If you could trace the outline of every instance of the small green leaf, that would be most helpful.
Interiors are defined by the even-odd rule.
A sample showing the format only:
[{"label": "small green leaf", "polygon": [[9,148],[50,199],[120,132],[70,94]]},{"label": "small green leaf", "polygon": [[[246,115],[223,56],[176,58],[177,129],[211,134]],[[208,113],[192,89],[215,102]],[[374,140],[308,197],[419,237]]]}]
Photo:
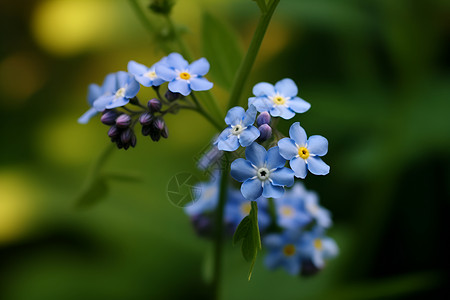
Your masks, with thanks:
[{"label": "small green leaf", "polygon": [[243,56],[243,52],[236,33],[228,26],[209,13],[205,12],[203,16],[203,26],[202,30],[203,48],[203,53],[210,63],[211,67],[209,74],[214,82],[220,85],[226,89],[230,89],[238,69]]},{"label": "small green leaf", "polygon": [[108,187],[104,178],[103,177],[99,177],[95,179],[90,181],[89,181],[85,187],[83,188],[76,201],[76,206],[79,208],[85,208],[92,205],[97,203],[105,197],[108,193]]}]

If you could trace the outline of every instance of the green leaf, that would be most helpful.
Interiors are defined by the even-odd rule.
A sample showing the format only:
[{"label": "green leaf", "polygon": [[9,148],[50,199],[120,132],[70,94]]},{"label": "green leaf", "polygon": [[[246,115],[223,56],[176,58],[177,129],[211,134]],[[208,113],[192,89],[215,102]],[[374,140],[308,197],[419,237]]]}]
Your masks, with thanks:
[{"label": "green leaf", "polygon": [[76,200],[76,204],[77,208],[85,208],[92,205],[97,203],[103,199],[108,193],[109,189],[107,185],[104,177],[99,177],[95,179],[90,181],[89,181],[85,187],[84,187],[79,195]]},{"label": "green leaf", "polygon": [[226,89],[230,89],[238,69],[243,56],[243,52],[236,33],[228,26],[209,13],[205,12],[203,16],[203,26],[202,30],[203,48],[203,53],[210,63],[211,67],[209,74],[214,82],[220,85]]},{"label": "green leaf", "polygon": [[256,201],[251,201],[251,209],[249,215],[244,218],[238,226],[233,237],[233,244],[235,244],[242,240],[242,244],[241,249],[243,256],[245,260],[251,262],[250,268],[248,276],[248,280],[250,280],[255,262],[256,261],[257,253],[261,248],[261,242],[259,228],[257,218],[258,210]]}]

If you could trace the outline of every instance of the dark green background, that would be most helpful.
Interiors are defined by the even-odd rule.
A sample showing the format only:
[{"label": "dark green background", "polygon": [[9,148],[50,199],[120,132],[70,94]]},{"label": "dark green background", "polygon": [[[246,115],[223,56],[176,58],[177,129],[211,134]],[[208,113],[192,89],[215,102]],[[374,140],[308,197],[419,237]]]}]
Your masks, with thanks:
[{"label": "dark green background", "polygon": [[[74,201],[90,165],[108,143],[105,126],[94,120],[87,125],[78,125],[75,120],[88,108],[85,100],[86,86],[92,82],[100,83],[106,73],[125,69],[130,58],[149,65],[163,56],[136,18],[126,1],[62,1],[10,1],[0,4],[1,39],[0,50],[0,298],[8,300],[63,299],[208,299],[208,291],[202,279],[207,273],[211,244],[195,236],[183,211],[170,203],[165,195],[167,183],[176,173],[194,170],[195,159],[213,136],[215,130],[198,115],[187,111],[167,118],[171,138],[157,143],[139,136],[136,149],[114,152],[105,170],[129,173],[142,177],[142,183],[107,181],[111,191],[104,201],[85,211],[74,210]],[[251,95],[251,86],[260,81],[275,82],[288,76],[299,84],[299,95],[312,104],[311,110],[293,120],[280,122],[279,126],[285,133],[292,121],[299,121],[309,134],[320,134],[328,138],[330,147],[325,160],[331,167],[331,173],[324,177],[307,176],[305,185],[319,193],[323,205],[332,211],[335,225],[328,233],[339,243],[341,253],[323,272],[312,278],[294,278],[281,271],[272,273],[266,270],[260,256],[250,283],[246,279],[248,266],[237,249],[227,242],[222,291],[224,299],[443,299],[450,297],[446,286],[448,264],[450,117],[450,2],[442,0],[313,0],[281,0],[245,90],[246,97]],[[246,48],[256,23],[257,9],[253,1],[212,1],[181,1],[175,8],[175,21],[188,27],[185,35],[197,58],[202,56],[199,38],[201,14],[204,9],[232,25]],[[213,90],[225,105],[227,91],[216,86]],[[85,37],[92,31],[97,35],[77,42],[75,32]],[[67,32],[59,22],[79,24]],[[142,94],[151,98],[151,90],[147,89]]]}]

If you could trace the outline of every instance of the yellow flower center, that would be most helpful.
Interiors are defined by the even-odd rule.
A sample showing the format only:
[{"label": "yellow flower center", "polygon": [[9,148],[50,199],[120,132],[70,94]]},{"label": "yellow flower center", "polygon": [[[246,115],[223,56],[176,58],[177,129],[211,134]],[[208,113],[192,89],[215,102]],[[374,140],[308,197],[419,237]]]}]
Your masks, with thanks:
[{"label": "yellow flower center", "polygon": [[117,98],[126,96],[125,95],[126,89],[123,87],[121,88],[116,92],[115,97]]},{"label": "yellow flower center", "polygon": [[181,72],[179,75],[180,78],[185,80],[189,80],[191,77],[191,75],[187,72]]},{"label": "yellow flower center", "polygon": [[314,246],[317,250],[321,250],[322,248],[322,243],[321,239],[315,239],[314,242]]},{"label": "yellow flower center", "polygon": [[149,78],[152,79],[156,78],[157,76],[155,71],[150,71],[144,74],[144,75]]},{"label": "yellow flower center", "polygon": [[283,216],[289,217],[293,215],[293,211],[292,207],[286,205],[281,207],[280,211]]},{"label": "yellow flower center", "polygon": [[309,151],[306,147],[300,147],[298,148],[298,152],[299,156],[303,159],[307,159],[310,156]]},{"label": "yellow flower center", "polygon": [[278,95],[276,96],[272,98],[274,99],[272,99],[275,104],[277,105],[281,105],[285,104],[286,100],[284,97]]},{"label": "yellow flower center", "polygon": [[296,250],[294,245],[290,244],[286,245],[283,249],[283,252],[285,256],[290,256],[294,255]]},{"label": "yellow flower center", "polygon": [[244,215],[248,215],[249,214],[251,209],[251,205],[250,202],[245,203],[241,204],[240,209],[241,211]]}]

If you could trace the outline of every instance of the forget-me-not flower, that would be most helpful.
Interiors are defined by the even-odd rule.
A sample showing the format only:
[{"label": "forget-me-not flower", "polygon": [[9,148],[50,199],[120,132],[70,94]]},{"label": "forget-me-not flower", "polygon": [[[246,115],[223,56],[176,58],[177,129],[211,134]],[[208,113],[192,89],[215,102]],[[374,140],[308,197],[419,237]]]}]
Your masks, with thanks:
[{"label": "forget-me-not flower", "polygon": [[297,96],[298,90],[297,86],[292,79],[287,78],[277,82],[275,86],[266,82],[262,82],[255,85],[253,89],[253,93],[256,97],[249,98],[249,106],[253,104],[257,109],[260,112],[268,111],[273,117],[280,117],[284,119],[291,119],[297,113],[304,113],[310,108],[310,104]]},{"label": "forget-me-not flower", "polygon": [[169,82],[168,89],[172,92],[181,94],[184,96],[190,95],[191,91],[203,91],[211,89],[214,85],[203,76],[209,71],[210,65],[208,61],[204,58],[201,58],[189,64],[179,53],[170,53],[164,61],[157,65],[155,69],[156,75],[164,80]]},{"label": "forget-me-not flower", "polygon": [[135,80],[134,76],[128,73],[123,71],[118,72],[114,73],[116,82],[115,90],[111,93],[113,94],[103,95],[94,101],[93,104],[94,108],[98,111],[102,111],[105,109],[110,109],[123,106],[129,103],[130,99],[136,96],[140,88],[139,83]]},{"label": "forget-me-not flower", "polygon": [[299,122],[296,122],[291,125],[289,132],[290,138],[284,138],[279,141],[278,144],[281,156],[290,161],[290,165],[295,174],[295,176],[304,179],[307,174],[307,170],[316,175],[325,175],[329,173],[330,168],[320,157],[325,155],[328,150],[328,142],[326,138],[318,135],[313,135],[308,140],[305,130],[301,127]]},{"label": "forget-me-not flower", "polygon": [[260,136],[260,132],[253,124],[255,120],[257,112],[255,106],[250,106],[246,112],[242,107],[237,106],[230,109],[225,117],[225,121],[228,126],[219,136],[216,142],[219,150],[229,151],[233,151],[239,148],[239,145],[246,147],[256,140]]},{"label": "forget-me-not flower", "polygon": [[[225,213],[224,217],[226,222],[232,226],[234,231],[245,216],[249,215],[251,208],[251,201],[244,198],[239,190],[233,189],[229,189],[228,194],[227,201],[225,207]],[[270,224],[271,221],[270,216],[268,209],[268,203],[267,198],[261,197],[256,200],[258,204],[258,223],[260,231],[264,231]]]},{"label": "forget-me-not flower", "polygon": [[219,173],[215,172],[211,178],[210,182],[201,182],[195,185],[192,191],[194,196],[194,200],[184,208],[184,210],[188,216],[194,217],[205,213],[209,213],[215,210],[218,204],[219,196],[219,186],[220,182],[219,177]]},{"label": "forget-me-not flower", "polygon": [[322,230],[315,229],[310,232],[307,232],[302,235],[301,242],[301,255],[304,260],[309,260],[319,269],[323,268],[325,264],[325,259],[333,258],[338,255],[339,251],[338,247],[335,241],[331,238],[324,236]]},{"label": "forget-me-not flower", "polygon": [[308,212],[305,207],[304,197],[306,196],[306,191],[303,187],[301,183],[296,183],[292,189],[286,191],[283,197],[280,198],[275,201],[277,217],[277,222],[280,227],[285,228],[291,230],[298,230],[308,224],[313,220],[311,215]]},{"label": "forget-me-not flower", "polygon": [[128,62],[128,72],[131,73],[140,84],[146,87],[154,86],[158,86],[164,83],[166,81],[157,75],[155,70],[157,64],[164,62],[166,58],[164,58],[150,67],[150,68],[142,64],[136,62],[132,60]]},{"label": "forget-me-not flower", "polygon": [[278,147],[273,147],[267,151],[264,147],[254,142],[246,148],[246,159],[240,158],[236,159],[231,165],[231,176],[236,180],[243,183],[241,186],[241,191],[244,197],[249,200],[254,200],[262,195],[267,198],[280,198],[284,193],[284,186],[292,186],[294,182],[294,172],[290,169],[284,167],[286,160],[280,155]]},{"label": "forget-me-not flower", "polygon": [[116,88],[116,81],[115,74],[111,73],[106,76],[101,87],[96,84],[90,84],[88,88],[88,94],[87,96],[88,104],[92,107],[87,111],[78,119],[78,123],[83,124],[88,123],[91,118],[100,112],[92,106],[95,100],[102,96],[106,96],[111,95],[115,92]]},{"label": "forget-me-not flower", "polygon": [[273,270],[279,267],[283,267],[290,275],[296,275],[300,273],[301,269],[301,236],[299,231],[287,230],[279,234],[271,234],[263,238],[263,243],[268,252],[264,260],[265,264],[269,269]]}]

